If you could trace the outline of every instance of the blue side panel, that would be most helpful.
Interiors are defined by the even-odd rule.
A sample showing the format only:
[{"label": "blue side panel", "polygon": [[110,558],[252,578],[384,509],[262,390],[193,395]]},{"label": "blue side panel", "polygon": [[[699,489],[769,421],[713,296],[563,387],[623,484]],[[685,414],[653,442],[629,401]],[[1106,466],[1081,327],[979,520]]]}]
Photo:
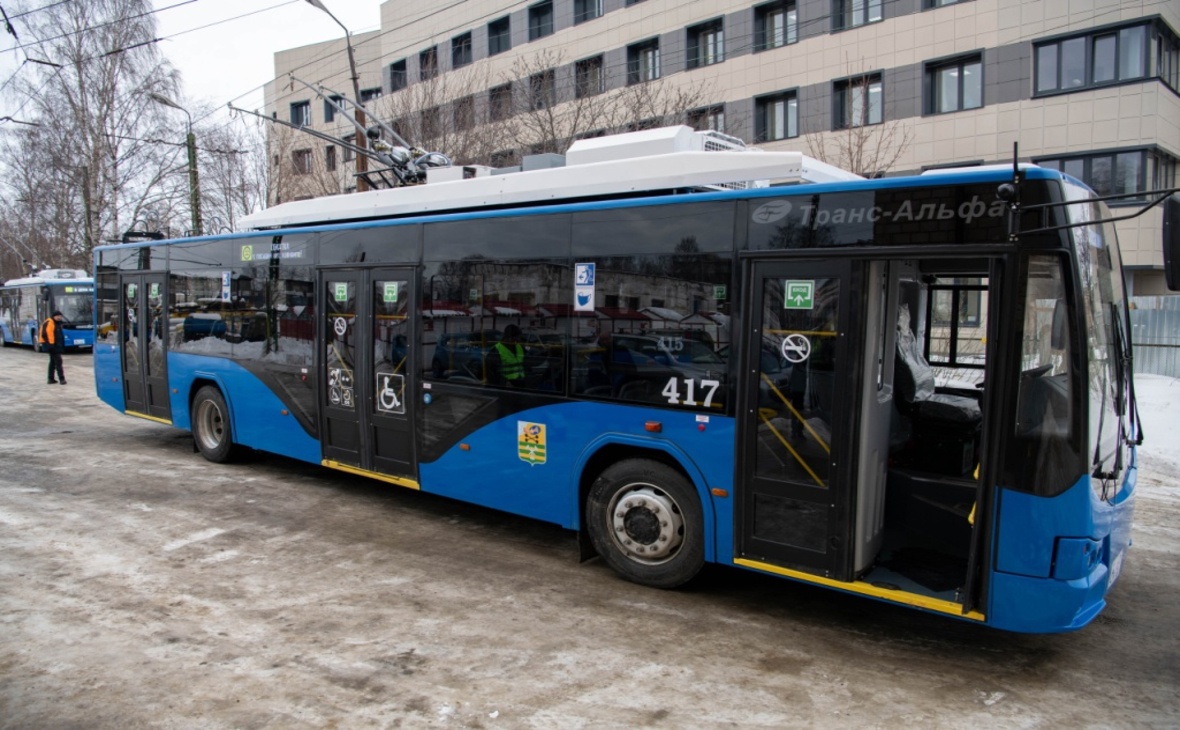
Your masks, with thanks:
[{"label": "blue side panel", "polygon": [[283,415],[287,407],[261,380],[234,361],[226,358],[168,352],[168,375],[173,425],[183,429],[191,429],[189,398],[196,380],[210,380],[218,385],[227,400],[235,442],[253,448],[317,464],[322,460],[320,442],[308,434],[293,415]]},{"label": "blue side panel", "polygon": [[125,409],[125,402],[119,349],[117,343],[107,340],[94,348],[93,361],[97,395],[104,402],[122,413]]},{"label": "blue side panel", "polygon": [[1075,630],[1085,625],[1104,608],[1106,594],[1118,576],[1130,539],[1137,474],[1134,451],[1115,494],[1104,494],[1088,475],[1062,494],[1052,498],[1005,490],[1000,490],[995,568],[990,577],[988,623],[1003,629],[1033,633]]},{"label": "blue side panel", "polygon": [[12,333],[6,321],[0,321],[0,338],[2,338],[5,343],[14,343]]},{"label": "blue side panel", "polygon": [[990,586],[991,606],[987,617],[989,625],[1006,630],[1028,633],[1051,633],[1078,630],[1090,622],[1105,606],[1104,596],[1106,592],[1109,572],[1104,564],[1099,563],[1090,576],[1081,579],[1066,581],[1043,579],[997,572],[992,575]]},{"label": "blue side panel", "polygon": [[63,332],[65,339],[66,348],[92,348],[94,341],[94,333],[92,329],[85,329],[87,330],[68,328],[63,328]]},{"label": "blue side panel", "polygon": [[35,344],[35,340],[38,324],[35,320],[29,319],[24,325],[17,334],[15,341],[22,345],[32,346]]},{"label": "blue side panel", "polygon": [[[699,422],[696,414],[590,402],[568,402],[517,413],[492,423],[469,435],[435,462],[419,466],[421,488],[425,491],[555,523],[575,530],[579,527],[578,476],[595,451],[614,443],[664,451],[684,466],[697,489],[705,512],[708,559],[732,559],[732,497],[714,498],[709,489],[720,488],[732,493],[734,420],[711,415],[706,422]],[[519,456],[518,424],[524,422],[543,424],[546,436],[544,463],[530,463]],[[658,420],[663,429],[657,433],[646,431],[645,423]]]}]

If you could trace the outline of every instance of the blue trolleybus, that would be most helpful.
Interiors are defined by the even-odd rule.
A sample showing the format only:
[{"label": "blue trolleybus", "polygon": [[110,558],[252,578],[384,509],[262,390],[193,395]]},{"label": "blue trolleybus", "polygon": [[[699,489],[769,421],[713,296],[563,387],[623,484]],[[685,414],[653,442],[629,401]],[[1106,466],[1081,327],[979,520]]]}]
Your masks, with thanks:
[{"label": "blue trolleybus", "polygon": [[205,458],[222,463],[244,446],[561,525],[577,533],[583,556],[597,555],[628,581],[664,588],[682,585],[709,562],[772,574],[1013,631],[1058,632],[1082,628],[1102,610],[1130,543],[1140,435],[1133,394],[1126,302],[1119,251],[1106,206],[1078,181],[1051,170],[1022,165],[866,181],[792,153],[743,150],[718,136],[675,127],[577,142],[561,167],[495,175],[480,167],[440,169],[423,185],[283,204],[251,216],[246,233],[103,247],[96,251],[100,335],[94,355],[98,395],[118,411],[190,431]]},{"label": "blue trolleybus", "polygon": [[12,280],[0,285],[0,330],[3,345],[38,346],[40,324],[55,311],[63,312],[63,331],[66,349],[90,349],[94,340],[94,282],[85,271],[69,269],[45,269],[31,276]]}]

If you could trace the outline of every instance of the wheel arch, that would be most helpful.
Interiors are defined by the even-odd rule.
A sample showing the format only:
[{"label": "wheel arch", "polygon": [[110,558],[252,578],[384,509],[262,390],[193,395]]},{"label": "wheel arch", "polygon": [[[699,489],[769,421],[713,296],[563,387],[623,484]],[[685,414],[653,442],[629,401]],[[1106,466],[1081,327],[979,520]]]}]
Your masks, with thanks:
[{"label": "wheel arch", "polygon": [[715,562],[716,517],[709,491],[703,474],[689,457],[674,444],[664,440],[624,438],[614,435],[590,444],[586,449],[576,468],[578,479],[577,499],[574,506],[581,560],[585,561],[597,555],[589,540],[586,521],[586,504],[591,486],[600,474],[613,464],[630,459],[646,459],[663,464],[677,471],[693,485],[701,507],[704,526],[704,554],[706,562]]},{"label": "wheel arch", "polygon": [[191,433],[193,426],[193,416],[192,407],[197,393],[205,386],[212,386],[218,390],[225,402],[230,424],[230,431],[232,443],[239,444],[239,431],[236,420],[234,405],[227,388],[215,374],[209,373],[196,373],[189,387],[186,402],[186,410],[188,421],[188,427]]}]

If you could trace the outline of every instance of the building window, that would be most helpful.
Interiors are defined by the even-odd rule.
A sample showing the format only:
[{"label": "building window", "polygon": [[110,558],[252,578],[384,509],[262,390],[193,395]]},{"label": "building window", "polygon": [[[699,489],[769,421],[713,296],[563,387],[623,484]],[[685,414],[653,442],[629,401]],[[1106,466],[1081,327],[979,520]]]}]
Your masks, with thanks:
[{"label": "building window", "polygon": [[1083,181],[1100,195],[1134,194],[1145,191],[1147,153],[1145,149],[1144,150],[1118,151],[1035,160],[1038,165],[1061,171]]},{"label": "building window", "polygon": [[966,2],[966,0],[923,0],[923,7],[927,9],[952,5]]},{"label": "building window", "polygon": [[576,83],[575,94],[577,98],[583,98],[599,94],[604,92],[603,55],[578,61],[575,66],[575,79]]},{"label": "building window", "polygon": [[833,0],[833,30],[840,30],[857,27],[871,23],[883,21],[883,0]]},{"label": "building window", "polygon": [[390,84],[391,92],[395,92],[405,88],[408,84],[407,63],[404,58],[391,64],[389,68],[390,72]]},{"label": "building window", "polygon": [[554,32],[553,23],[553,5],[551,0],[531,6],[528,10],[529,28],[529,40],[533,41],[550,35]]},{"label": "building window", "polygon": [[339,104],[342,102],[342,97],[338,95],[332,95],[325,100],[324,107],[324,122],[329,123],[333,122],[335,117],[336,109],[332,103]]},{"label": "building window", "polygon": [[601,17],[603,13],[603,0],[574,0],[574,23],[578,24]]},{"label": "building window", "polygon": [[981,56],[975,55],[968,57],[928,64],[926,68],[927,94],[927,113],[938,114],[979,108],[983,106],[982,89],[982,65]]},{"label": "building window", "polygon": [[1171,156],[1156,152],[1148,155],[1148,161],[1151,168],[1151,190],[1173,189],[1177,187],[1177,160]]},{"label": "building window", "polygon": [[1149,25],[1140,25],[1126,28],[1097,32],[1086,35],[1035,44],[1035,90],[1037,94],[1077,90],[1147,77]]},{"label": "building window", "polygon": [[1180,43],[1175,36],[1159,31],[1155,40],[1155,56],[1157,64],[1156,74],[1161,80],[1175,91],[1180,91]]},{"label": "building window", "polygon": [[309,174],[311,170],[312,149],[300,149],[292,151],[292,160],[294,169],[297,174]]},{"label": "building window", "polygon": [[658,37],[628,47],[628,84],[636,84],[658,79],[660,75],[660,54]]},{"label": "building window", "polygon": [[724,61],[724,39],[723,22],[720,18],[687,29],[688,55],[688,69],[712,65]]},{"label": "building window", "polygon": [[472,35],[470,31],[455,37],[451,41],[451,52],[452,68],[457,69],[472,63]]},{"label": "building window", "polygon": [[510,18],[506,16],[497,20],[490,22],[487,27],[488,39],[488,51],[489,55],[496,55],[507,51],[511,49],[510,30]]},{"label": "building window", "polygon": [[456,130],[464,131],[472,129],[475,125],[475,105],[473,96],[467,96],[456,100],[453,107],[454,117],[454,126]]},{"label": "building window", "polygon": [[717,105],[691,110],[687,114],[687,124],[697,131],[709,130],[725,132],[725,120],[724,105]]},{"label": "building window", "polygon": [[422,82],[433,78],[438,75],[438,62],[437,45],[419,52],[419,77]]},{"label": "building window", "polygon": [[555,74],[552,69],[529,76],[529,94],[530,108],[534,110],[544,109],[554,106],[556,102]]},{"label": "building window", "polygon": [[337,156],[336,152],[337,148],[335,145],[327,145],[325,148],[325,169],[330,172],[336,171],[337,167]]},{"label": "building window", "polygon": [[870,74],[863,76],[839,81],[834,84],[834,129],[839,129],[877,124],[883,122],[883,86],[881,74]]},{"label": "building window", "polygon": [[489,89],[489,117],[491,121],[499,121],[507,119],[512,116],[512,85],[509,83]]},{"label": "building window", "polygon": [[[346,163],[354,160],[355,154],[352,148],[348,146],[342,146],[342,161]],[[346,145],[353,145],[355,142],[355,134],[341,136],[341,141]]]},{"label": "building window", "polygon": [[794,2],[773,2],[755,8],[754,45],[755,52],[769,50],[797,42],[798,24],[797,10]]},{"label": "building window", "polygon": [[363,89],[360,91],[362,104],[368,103],[379,99],[382,95],[382,89],[379,87],[373,87],[375,88]]},{"label": "building window", "polygon": [[298,126],[306,126],[311,124],[310,101],[301,101],[299,102],[294,102],[290,104],[290,120],[293,125]]},{"label": "building window", "polygon": [[773,141],[796,137],[799,135],[798,126],[798,101],[796,92],[784,92],[755,99],[755,139],[759,142]]}]

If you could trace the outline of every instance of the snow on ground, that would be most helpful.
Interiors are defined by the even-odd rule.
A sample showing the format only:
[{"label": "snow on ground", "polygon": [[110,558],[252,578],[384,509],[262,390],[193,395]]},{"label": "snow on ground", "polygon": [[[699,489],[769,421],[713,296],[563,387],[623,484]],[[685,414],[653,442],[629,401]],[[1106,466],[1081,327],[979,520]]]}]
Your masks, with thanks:
[{"label": "snow on ground", "polygon": [[1145,439],[1138,451],[1142,474],[1149,473],[1166,486],[1180,487],[1180,434],[1180,379],[1151,374],[1135,374],[1136,399],[1139,404]]}]

